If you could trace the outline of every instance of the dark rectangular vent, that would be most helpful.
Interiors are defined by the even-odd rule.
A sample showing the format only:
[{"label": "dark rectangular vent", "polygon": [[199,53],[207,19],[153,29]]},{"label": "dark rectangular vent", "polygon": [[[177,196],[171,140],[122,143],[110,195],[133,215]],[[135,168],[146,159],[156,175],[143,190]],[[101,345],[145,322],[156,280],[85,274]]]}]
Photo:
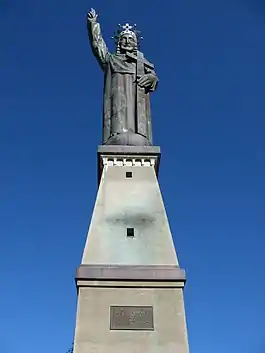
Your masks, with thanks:
[{"label": "dark rectangular vent", "polygon": [[127,228],[127,237],[134,237],[134,228]]}]

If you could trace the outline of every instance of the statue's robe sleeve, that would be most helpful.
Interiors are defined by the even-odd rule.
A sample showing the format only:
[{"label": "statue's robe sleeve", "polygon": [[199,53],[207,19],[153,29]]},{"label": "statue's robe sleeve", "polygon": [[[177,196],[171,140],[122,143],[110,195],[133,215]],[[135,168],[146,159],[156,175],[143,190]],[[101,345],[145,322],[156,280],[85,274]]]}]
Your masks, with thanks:
[{"label": "statue's robe sleeve", "polygon": [[101,31],[100,24],[94,21],[90,21],[92,22],[88,22],[88,34],[92,51],[104,73],[104,90],[103,113],[103,143],[105,143],[110,136],[111,122],[111,98],[110,100],[111,92],[111,74],[109,62],[110,54],[108,50],[107,46],[102,36]]},{"label": "statue's robe sleeve", "polygon": [[108,53],[109,55],[108,49],[104,40],[101,33],[100,24],[94,21],[90,21],[92,22],[88,22],[88,34],[91,46],[92,51],[95,56],[97,59],[102,69],[105,70],[105,67],[108,61]]}]

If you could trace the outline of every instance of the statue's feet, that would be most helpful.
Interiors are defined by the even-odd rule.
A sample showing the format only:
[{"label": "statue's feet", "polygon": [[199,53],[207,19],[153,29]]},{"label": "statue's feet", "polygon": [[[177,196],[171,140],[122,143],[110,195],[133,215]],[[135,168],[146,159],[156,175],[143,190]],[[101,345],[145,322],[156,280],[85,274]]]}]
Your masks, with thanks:
[{"label": "statue's feet", "polygon": [[115,136],[110,137],[106,143],[106,145],[121,145],[140,146],[150,146],[151,144],[147,138],[142,135],[132,132],[128,131],[129,132],[126,132],[114,135]]}]

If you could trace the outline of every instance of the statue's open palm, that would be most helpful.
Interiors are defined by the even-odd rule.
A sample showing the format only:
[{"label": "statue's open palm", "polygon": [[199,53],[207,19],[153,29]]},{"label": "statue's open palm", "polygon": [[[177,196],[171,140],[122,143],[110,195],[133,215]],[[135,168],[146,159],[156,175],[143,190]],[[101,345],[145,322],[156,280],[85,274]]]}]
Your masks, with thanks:
[{"label": "statue's open palm", "polygon": [[95,10],[96,9],[91,8],[89,12],[87,14],[87,20],[91,22],[94,21],[96,21],[98,16],[98,15]]}]

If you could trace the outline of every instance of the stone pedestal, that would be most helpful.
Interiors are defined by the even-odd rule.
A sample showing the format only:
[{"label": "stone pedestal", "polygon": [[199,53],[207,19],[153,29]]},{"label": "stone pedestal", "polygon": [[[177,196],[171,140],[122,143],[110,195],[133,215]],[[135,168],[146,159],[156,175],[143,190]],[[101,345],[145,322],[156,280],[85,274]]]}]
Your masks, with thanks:
[{"label": "stone pedestal", "polygon": [[141,147],[127,146],[100,146],[98,152],[99,188],[81,264],[77,271],[76,278],[78,293],[78,302],[74,348],[74,353],[155,353],[189,353],[183,297],[183,290],[185,282],[185,273],[179,266],[157,178],[160,156],[160,147],[148,146]]}]

